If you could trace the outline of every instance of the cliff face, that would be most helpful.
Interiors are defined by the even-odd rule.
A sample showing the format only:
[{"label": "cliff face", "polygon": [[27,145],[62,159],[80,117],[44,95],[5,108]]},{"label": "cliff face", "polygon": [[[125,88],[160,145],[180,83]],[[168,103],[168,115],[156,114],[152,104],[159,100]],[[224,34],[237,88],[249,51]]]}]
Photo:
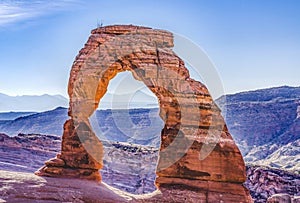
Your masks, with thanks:
[{"label": "cliff face", "polygon": [[252,91],[239,93],[232,95],[225,95],[216,101],[222,109],[226,110],[226,122],[242,153],[246,162],[258,165],[266,165],[277,168],[296,171],[300,170],[300,165],[299,161],[294,161],[300,159],[300,121],[299,117],[300,95],[300,87],[290,87],[285,86]]},{"label": "cliff face", "polygon": [[[160,116],[165,124],[161,134],[161,142],[156,170],[155,184],[166,196],[166,202],[171,194],[179,194],[181,190],[191,194],[190,198],[210,202],[218,201],[233,202],[252,202],[251,198],[247,189],[241,184],[246,180],[245,165],[241,154],[227,129],[220,111],[214,103],[206,87],[202,84],[190,78],[188,70],[184,67],[184,62],[172,51],[173,43],[173,36],[171,32],[129,25],[130,26],[108,26],[95,29],[86,44],[74,61],[70,76],[68,90],[70,98],[69,112],[70,120],[65,121],[61,153],[54,159],[48,161],[45,166],[35,173],[39,175],[54,177],[74,177],[100,181],[101,177],[97,171],[103,167],[103,144],[96,136],[90,123],[89,118],[96,110],[102,97],[106,92],[109,81],[119,72],[130,71],[136,79],[143,82],[158,97],[160,109]],[[181,200],[184,201],[185,196],[180,196]]]}]

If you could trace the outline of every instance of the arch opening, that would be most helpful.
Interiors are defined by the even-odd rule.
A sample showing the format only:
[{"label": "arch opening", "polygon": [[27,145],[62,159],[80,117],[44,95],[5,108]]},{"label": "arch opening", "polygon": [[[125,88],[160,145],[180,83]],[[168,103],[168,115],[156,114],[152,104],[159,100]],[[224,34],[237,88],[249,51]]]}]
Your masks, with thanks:
[{"label": "arch opening", "polygon": [[[164,123],[159,115],[159,106],[157,97],[152,93],[144,83],[135,79],[130,71],[125,71],[119,73],[108,82],[107,91],[100,100],[98,108],[90,118],[90,122],[93,130],[104,146],[103,167],[100,172],[102,177],[103,182],[124,191],[135,194],[143,194],[150,193],[156,190],[155,183],[156,174],[155,174],[159,151],[161,130],[163,129]],[[124,179],[131,180],[124,184]]]}]

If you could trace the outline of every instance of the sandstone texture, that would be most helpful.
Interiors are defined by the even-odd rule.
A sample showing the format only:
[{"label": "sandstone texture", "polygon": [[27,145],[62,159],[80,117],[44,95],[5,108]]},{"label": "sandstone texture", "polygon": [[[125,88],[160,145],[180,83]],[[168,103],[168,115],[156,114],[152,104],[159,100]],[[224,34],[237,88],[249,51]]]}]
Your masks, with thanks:
[{"label": "sandstone texture", "polygon": [[132,199],[120,192],[116,195],[115,191],[105,185],[98,182],[78,179],[53,178],[41,177],[35,175],[31,173],[0,171],[0,202],[7,202],[22,203],[26,202],[39,203],[47,203],[70,202],[78,203],[97,202],[126,202],[128,199]]},{"label": "sandstone texture", "polygon": [[68,90],[70,99],[69,110],[70,119],[65,123],[61,151],[55,158],[47,162],[36,174],[44,176],[78,178],[101,181],[101,177],[98,171],[103,167],[103,143],[96,137],[88,118],[94,113],[106,92],[109,81],[119,72],[130,71],[136,79],[143,82],[158,97],[160,109],[160,116],[165,123],[161,136],[161,143],[156,170],[156,184],[166,199],[163,201],[170,202],[169,195],[164,195],[178,191],[184,191],[187,195],[180,195],[181,202],[190,195],[191,201],[215,202],[219,200],[225,202],[252,202],[249,192],[242,184],[246,179],[245,165],[241,154],[227,129],[219,109],[214,103],[206,87],[201,83],[190,78],[188,70],[184,67],[184,62],[172,51],[173,43],[173,36],[171,32],[130,25],[128,26],[108,26],[95,29],[86,44],[74,61],[70,75]]}]

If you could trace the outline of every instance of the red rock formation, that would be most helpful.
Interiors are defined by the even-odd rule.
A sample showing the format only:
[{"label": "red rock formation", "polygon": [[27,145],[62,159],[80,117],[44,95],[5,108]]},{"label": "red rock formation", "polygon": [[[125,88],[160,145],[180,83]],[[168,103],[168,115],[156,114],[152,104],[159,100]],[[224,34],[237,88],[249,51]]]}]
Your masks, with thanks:
[{"label": "red rock formation", "polygon": [[[161,144],[158,164],[156,172],[157,176],[156,184],[163,192],[173,188],[187,188],[194,191],[201,190],[205,201],[212,202],[219,198],[228,202],[235,198],[240,202],[252,202],[248,191],[242,185],[246,178],[244,161],[240,152],[229,133],[218,108],[214,103],[206,87],[201,83],[190,78],[188,70],[184,67],[184,62],[172,51],[173,43],[173,36],[171,32],[129,25],[130,26],[108,26],[95,29],[86,44],[74,61],[70,76],[68,91],[70,98],[69,115],[71,119],[65,122],[61,153],[53,160],[46,162],[46,165],[37,172],[38,175],[72,177],[101,180],[98,170],[102,168],[103,150],[102,144],[95,135],[89,122],[89,118],[97,108],[101,99],[106,92],[109,81],[119,72],[131,71],[135,79],[142,81],[158,98],[161,111],[160,115],[166,124],[161,135]],[[226,197],[219,197],[226,194]],[[214,191],[209,193],[208,190]]]}]

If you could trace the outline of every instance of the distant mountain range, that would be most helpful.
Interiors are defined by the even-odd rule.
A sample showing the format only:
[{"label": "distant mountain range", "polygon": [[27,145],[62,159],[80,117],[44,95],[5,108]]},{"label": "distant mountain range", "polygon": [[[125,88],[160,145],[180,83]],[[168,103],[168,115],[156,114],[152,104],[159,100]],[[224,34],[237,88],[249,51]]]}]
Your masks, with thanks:
[{"label": "distant mountain range", "polygon": [[[39,113],[35,113],[17,118],[13,120],[8,120],[0,121],[0,131],[8,135],[12,136],[17,135],[20,133],[24,133],[28,134],[36,132],[41,134],[52,135],[57,135],[61,136],[63,131],[63,124],[68,118],[67,112],[67,108],[60,107],[56,108],[56,109]],[[0,117],[4,117],[5,113],[0,113]],[[14,112],[13,115],[18,113]]]},{"label": "distant mountain range", "polygon": [[40,112],[52,109],[59,106],[66,107],[68,106],[68,99],[60,95],[50,95],[46,94],[38,96],[32,95],[15,96],[11,96],[4,94],[0,93],[0,112],[13,112],[11,111],[18,112]]},{"label": "distant mountain range", "polygon": [[243,154],[245,161],[251,163],[262,165],[266,165],[278,168],[282,168],[292,170],[300,170],[300,87],[292,87],[285,86],[259,90],[239,93],[237,94],[223,96],[216,101],[223,111],[229,129],[236,141]]},{"label": "distant mountain range", "polygon": [[[17,117],[22,116],[28,115],[34,112],[42,112],[46,111],[51,110],[57,107],[68,107],[68,99],[60,95],[50,95],[46,94],[38,96],[34,95],[12,96],[0,93],[0,112],[10,113],[10,115],[6,115],[2,114],[6,118],[0,117],[0,120],[12,119]],[[158,108],[158,101],[155,96],[151,95],[146,91],[140,90],[131,93],[115,94],[107,92],[101,100],[99,108],[104,109],[117,109],[140,108]]]},{"label": "distant mountain range", "polygon": [[25,116],[31,115],[37,113],[35,112],[3,112],[5,113],[0,113],[0,121],[6,121],[13,120],[20,117]]}]

